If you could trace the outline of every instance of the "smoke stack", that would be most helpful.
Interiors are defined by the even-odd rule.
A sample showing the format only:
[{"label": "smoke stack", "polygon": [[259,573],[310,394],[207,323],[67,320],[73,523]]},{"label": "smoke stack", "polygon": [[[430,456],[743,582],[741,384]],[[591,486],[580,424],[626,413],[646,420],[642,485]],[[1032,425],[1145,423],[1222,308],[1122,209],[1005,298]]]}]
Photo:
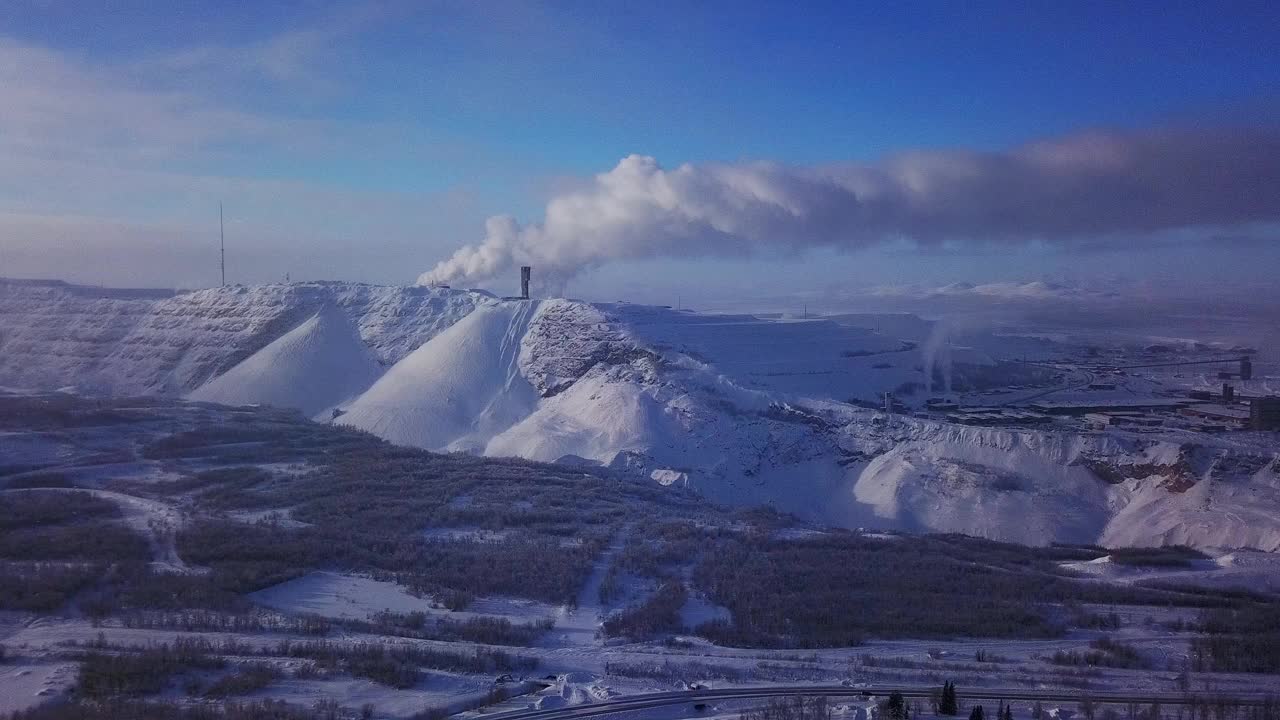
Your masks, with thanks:
[{"label": "smoke stack", "polygon": [[529,286],[531,274],[531,266],[521,266],[521,295],[522,299],[530,299]]}]

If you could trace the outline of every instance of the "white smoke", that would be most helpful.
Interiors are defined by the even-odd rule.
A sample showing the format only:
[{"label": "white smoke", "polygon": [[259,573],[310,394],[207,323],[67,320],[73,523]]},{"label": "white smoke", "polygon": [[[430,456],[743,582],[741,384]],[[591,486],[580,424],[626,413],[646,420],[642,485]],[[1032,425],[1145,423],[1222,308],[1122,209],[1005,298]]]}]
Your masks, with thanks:
[{"label": "white smoke", "polygon": [[935,370],[939,368],[940,363],[944,382],[944,394],[951,395],[951,339],[953,331],[953,322],[947,318],[941,318],[934,323],[930,334],[921,348],[923,360],[923,370],[925,377],[926,393],[932,396]]},{"label": "white smoke", "polygon": [[462,248],[418,279],[423,284],[481,283],[529,263],[542,283],[556,284],[603,263],[627,259],[748,255],[764,250],[788,254],[819,246],[853,248],[904,237],[925,244],[950,240],[1075,242],[1123,233],[1131,235],[1198,226],[1227,227],[1280,220],[1280,194],[1268,190],[1280,185],[1280,132],[1232,129],[1089,134],[1036,143],[1004,152],[930,151],[898,155],[879,163],[800,167],[767,163],[683,165],[668,171],[650,157],[631,155],[583,189],[550,200],[542,223],[523,226],[506,215],[487,220],[485,241]]}]

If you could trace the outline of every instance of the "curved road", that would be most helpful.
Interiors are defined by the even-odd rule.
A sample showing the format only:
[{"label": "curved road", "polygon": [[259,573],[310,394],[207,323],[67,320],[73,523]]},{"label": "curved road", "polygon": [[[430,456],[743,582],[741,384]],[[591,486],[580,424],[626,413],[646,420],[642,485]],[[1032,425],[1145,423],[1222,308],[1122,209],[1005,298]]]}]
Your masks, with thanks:
[{"label": "curved road", "polygon": [[[487,716],[487,720],[558,720],[590,717],[612,713],[727,700],[756,699],[802,696],[859,697],[863,695],[886,696],[895,691],[908,698],[927,698],[938,691],[937,687],[919,688],[884,686],[857,687],[798,685],[749,688],[707,689],[635,695],[597,703],[541,710],[519,710]],[[1273,697],[1258,695],[1229,697],[1165,693],[1084,693],[1064,691],[1042,691],[1019,689],[976,689],[960,691],[959,698],[967,700],[1078,702],[1087,699],[1097,703],[1153,703],[1180,705],[1223,699],[1241,705],[1258,705],[1274,701]]]}]

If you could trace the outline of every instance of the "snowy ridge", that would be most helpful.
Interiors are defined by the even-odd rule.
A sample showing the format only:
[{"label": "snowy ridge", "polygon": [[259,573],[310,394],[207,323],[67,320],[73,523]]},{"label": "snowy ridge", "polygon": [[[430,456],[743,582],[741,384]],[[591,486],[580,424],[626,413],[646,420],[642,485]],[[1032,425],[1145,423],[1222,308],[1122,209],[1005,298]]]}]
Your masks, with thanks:
[{"label": "snowy ridge", "polygon": [[170,291],[124,291],[69,285],[53,281],[16,281],[0,279],[0,386],[43,389],[71,386],[89,393],[182,395],[227,371],[331,304],[342,309],[376,359],[389,366],[472,310],[485,296],[477,293],[418,287],[387,287],[348,283],[296,283],[249,287],[233,286],[181,293]]},{"label": "snowy ridge", "polygon": [[1280,474],[1274,435],[1133,434],[971,427],[865,410],[845,401],[869,399],[919,375],[920,354],[897,336],[825,321],[705,315],[655,307],[560,300],[520,301],[455,290],[320,283],[221,288],[181,294],[107,291],[50,283],[0,283],[0,386],[52,389],[72,385],[89,392],[174,394],[224,403],[285,405],[361,428],[397,443],[433,449],[604,466],[645,481],[694,487],[715,502],[750,505],[766,503],[816,521],[849,527],[958,532],[1029,543],[1098,542],[1115,545],[1171,544],[1280,550]]}]

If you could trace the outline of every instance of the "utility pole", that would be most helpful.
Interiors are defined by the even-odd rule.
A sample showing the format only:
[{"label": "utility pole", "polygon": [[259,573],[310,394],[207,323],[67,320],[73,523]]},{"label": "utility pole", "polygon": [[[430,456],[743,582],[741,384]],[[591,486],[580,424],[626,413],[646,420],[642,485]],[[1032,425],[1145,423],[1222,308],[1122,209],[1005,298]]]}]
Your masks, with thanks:
[{"label": "utility pole", "polygon": [[221,285],[225,287],[226,283],[225,270],[225,238],[223,214],[223,204],[220,200],[219,207],[220,233],[220,257]]}]

